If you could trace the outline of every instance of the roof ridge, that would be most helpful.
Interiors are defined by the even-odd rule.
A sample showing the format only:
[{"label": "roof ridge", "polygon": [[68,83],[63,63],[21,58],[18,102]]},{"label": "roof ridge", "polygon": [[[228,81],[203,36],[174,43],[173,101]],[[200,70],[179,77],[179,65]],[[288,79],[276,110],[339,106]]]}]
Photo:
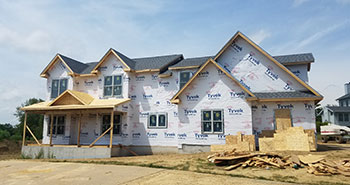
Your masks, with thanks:
[{"label": "roof ridge", "polygon": [[297,53],[289,54],[277,55],[271,56],[273,57],[278,57],[287,56],[300,55],[305,55],[309,54],[314,55],[310,52],[306,52],[308,53]]}]

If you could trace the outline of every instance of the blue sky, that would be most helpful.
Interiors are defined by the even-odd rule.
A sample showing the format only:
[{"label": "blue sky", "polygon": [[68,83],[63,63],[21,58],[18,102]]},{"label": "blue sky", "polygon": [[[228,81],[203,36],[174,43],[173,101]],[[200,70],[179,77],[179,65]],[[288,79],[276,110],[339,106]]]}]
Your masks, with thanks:
[{"label": "blue sky", "polygon": [[350,0],[292,0],[218,1],[191,0],[145,1],[103,1],[94,1],[84,0],[78,1],[22,0],[0,0],[0,61],[2,68],[0,86],[0,123],[9,123],[16,124],[17,120],[13,115],[15,108],[30,97],[44,98],[46,81],[38,76],[56,53],[60,53],[84,62],[98,61],[110,47],[114,48],[130,57],[136,57],[182,53],[186,57],[209,55],[214,55],[229,39],[238,30],[244,33],[272,55],[312,52],[316,60],[312,66],[309,75],[311,86],[326,97],[321,104],[336,104],[335,99],[344,94],[344,83],[350,82]]}]

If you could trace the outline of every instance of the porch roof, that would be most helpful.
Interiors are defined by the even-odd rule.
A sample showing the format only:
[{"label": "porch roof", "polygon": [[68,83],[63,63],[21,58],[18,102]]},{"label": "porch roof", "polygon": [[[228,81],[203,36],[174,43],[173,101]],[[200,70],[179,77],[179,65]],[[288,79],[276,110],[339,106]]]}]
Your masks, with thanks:
[{"label": "porch roof", "polygon": [[118,99],[99,99],[91,97],[90,95],[86,93],[69,90],[64,91],[60,96],[55,99],[51,101],[43,102],[31,105],[24,107],[21,108],[21,110],[26,111],[42,111],[65,110],[71,110],[92,109],[110,109],[114,108],[119,105],[127,102],[131,100],[130,98]]}]

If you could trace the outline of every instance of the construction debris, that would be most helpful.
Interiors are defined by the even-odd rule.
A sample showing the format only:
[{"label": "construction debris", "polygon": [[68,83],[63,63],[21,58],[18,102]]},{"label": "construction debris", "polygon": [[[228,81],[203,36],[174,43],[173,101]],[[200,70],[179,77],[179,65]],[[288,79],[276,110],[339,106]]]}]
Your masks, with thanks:
[{"label": "construction debris", "polygon": [[283,130],[275,130],[274,133],[266,131],[263,131],[261,135],[259,137],[259,150],[264,152],[269,151],[316,151],[316,139],[315,135],[314,130],[305,130],[301,127],[288,127]]},{"label": "construction debris", "polygon": [[211,145],[211,152],[217,152],[230,151],[234,149],[235,149],[238,151],[256,151],[255,135],[242,135],[242,133],[241,132],[237,132],[237,135],[227,135],[225,138],[226,144],[224,145]]},{"label": "construction debris", "polygon": [[350,176],[350,159],[345,159],[339,162],[332,161],[326,160],[324,155],[288,155],[284,156],[276,153],[259,153],[237,152],[235,149],[230,152],[225,152],[217,153],[208,156],[208,161],[216,165],[221,166],[228,166],[223,169],[229,171],[238,168],[255,167],[269,169],[272,167],[281,169],[288,168],[292,168],[297,169],[307,167],[307,172],[311,174],[318,175],[339,175]]}]

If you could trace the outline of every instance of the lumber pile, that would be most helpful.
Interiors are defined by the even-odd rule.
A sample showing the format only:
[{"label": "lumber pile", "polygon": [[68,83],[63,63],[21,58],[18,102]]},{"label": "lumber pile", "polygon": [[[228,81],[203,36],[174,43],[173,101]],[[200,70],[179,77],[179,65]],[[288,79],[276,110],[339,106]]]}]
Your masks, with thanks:
[{"label": "lumber pile", "polygon": [[280,168],[278,169],[292,168],[297,169],[307,167],[307,172],[311,174],[318,175],[339,175],[350,176],[350,159],[346,159],[339,162],[329,161],[331,160],[326,160],[324,155],[288,155],[284,156],[276,153],[263,153],[261,152],[257,153],[241,152],[233,150],[229,152],[222,152],[213,154],[208,156],[208,161],[216,165],[221,166],[227,166],[223,169],[229,171],[240,167],[242,168],[253,167],[269,169],[272,168]]},{"label": "lumber pile", "polygon": [[224,145],[211,145],[211,152],[219,152],[230,151],[234,149],[237,151],[256,151],[255,135],[244,135],[240,132],[237,132],[237,135],[227,135],[225,138],[226,144]]},{"label": "lumber pile", "polygon": [[289,127],[283,130],[275,130],[274,132],[262,131],[262,133],[259,137],[259,150],[262,151],[316,151],[316,139],[315,135],[314,130],[305,130],[301,127]]}]

